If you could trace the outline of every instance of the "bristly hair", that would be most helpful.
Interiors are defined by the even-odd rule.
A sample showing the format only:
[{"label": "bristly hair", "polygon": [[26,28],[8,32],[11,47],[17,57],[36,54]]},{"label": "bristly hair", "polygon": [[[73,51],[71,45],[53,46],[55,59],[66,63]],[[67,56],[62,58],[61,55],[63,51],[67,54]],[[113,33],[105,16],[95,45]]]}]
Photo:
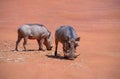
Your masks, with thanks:
[{"label": "bristly hair", "polygon": [[74,29],[72,27],[68,26],[70,33],[71,38],[74,38],[73,31]]},{"label": "bristly hair", "polygon": [[35,23],[36,24],[26,24],[32,26],[33,25],[37,25],[43,27],[44,25],[43,24],[39,24]]}]

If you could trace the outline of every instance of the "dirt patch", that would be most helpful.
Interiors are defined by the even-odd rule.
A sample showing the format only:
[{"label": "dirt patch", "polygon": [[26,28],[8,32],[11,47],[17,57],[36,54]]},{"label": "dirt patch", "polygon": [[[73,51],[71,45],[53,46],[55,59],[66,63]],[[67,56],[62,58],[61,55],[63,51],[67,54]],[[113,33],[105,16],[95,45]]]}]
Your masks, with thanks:
[{"label": "dirt patch", "polygon": [[[93,1],[89,0],[59,0],[61,1],[53,0],[36,0],[38,1],[30,0],[1,0],[0,5],[0,19],[1,17],[0,24],[0,75],[0,79],[51,79],[49,78],[56,79],[110,79],[120,79],[120,66],[119,62],[120,58],[120,34],[120,14],[119,5],[120,1],[118,0],[103,0],[105,1],[97,0]],[[20,25],[25,24],[29,23],[27,24],[34,23],[39,23],[45,25],[51,32],[53,36],[53,47],[52,51],[38,51],[38,45],[36,41],[34,40],[28,40],[28,42],[27,47],[28,51],[23,51],[23,45],[22,47],[23,39],[20,43],[19,46],[19,50],[18,52],[14,51],[15,47],[15,43],[17,39],[17,29]],[[80,43],[79,41],[79,46],[77,49],[77,54],[81,54],[76,59],[72,61],[63,59],[62,57],[58,58],[54,58],[53,56],[55,47],[54,42],[54,34],[56,29],[62,25],[69,25],[73,26],[77,33],[81,38]],[[60,54],[60,56],[63,56],[62,50],[62,46],[60,43],[58,54]]]}]

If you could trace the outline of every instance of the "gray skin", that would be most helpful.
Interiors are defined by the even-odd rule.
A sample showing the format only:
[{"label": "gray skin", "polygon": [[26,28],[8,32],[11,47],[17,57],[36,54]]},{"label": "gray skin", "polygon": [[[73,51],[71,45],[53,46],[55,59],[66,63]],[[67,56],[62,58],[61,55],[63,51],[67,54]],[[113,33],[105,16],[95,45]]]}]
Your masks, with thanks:
[{"label": "gray skin", "polygon": [[55,56],[57,56],[58,42],[61,42],[63,46],[63,49],[64,57],[67,57],[69,59],[74,59],[75,57],[75,52],[76,48],[78,45],[78,41],[80,41],[80,37],[78,37],[74,29],[72,28],[74,27],[68,26],[62,26],[56,30],[55,35],[55,46],[56,44],[55,50],[55,54],[54,52]]},{"label": "gray skin", "polygon": [[37,40],[39,46],[39,50],[45,50],[43,48],[43,44],[46,46],[47,50],[51,50],[52,48],[52,42],[50,41],[52,41],[51,37],[52,39],[51,34],[47,29],[46,29],[44,25],[40,24],[27,24],[20,26],[18,29],[18,38],[16,42],[16,46],[15,50],[18,51],[18,45],[22,38],[24,39],[24,41],[23,46],[26,51],[26,49],[27,39],[31,39],[35,40],[33,39]]}]

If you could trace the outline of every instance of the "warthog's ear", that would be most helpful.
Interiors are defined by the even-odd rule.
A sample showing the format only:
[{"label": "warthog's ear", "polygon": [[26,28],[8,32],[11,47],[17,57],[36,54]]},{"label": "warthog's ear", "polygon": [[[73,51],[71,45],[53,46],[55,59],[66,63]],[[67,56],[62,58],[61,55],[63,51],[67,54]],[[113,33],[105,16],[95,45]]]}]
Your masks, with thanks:
[{"label": "warthog's ear", "polygon": [[48,39],[51,35],[51,32],[49,32],[49,34]]},{"label": "warthog's ear", "polygon": [[74,40],[76,41],[80,41],[80,37],[79,37]]}]

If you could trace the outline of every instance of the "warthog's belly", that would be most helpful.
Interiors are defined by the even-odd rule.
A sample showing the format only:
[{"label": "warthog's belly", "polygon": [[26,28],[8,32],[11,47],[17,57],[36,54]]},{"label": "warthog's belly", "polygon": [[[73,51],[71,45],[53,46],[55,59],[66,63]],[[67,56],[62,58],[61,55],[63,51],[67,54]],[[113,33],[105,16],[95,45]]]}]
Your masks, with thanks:
[{"label": "warthog's belly", "polygon": [[30,35],[29,34],[28,39],[39,39],[39,37],[37,36]]}]

